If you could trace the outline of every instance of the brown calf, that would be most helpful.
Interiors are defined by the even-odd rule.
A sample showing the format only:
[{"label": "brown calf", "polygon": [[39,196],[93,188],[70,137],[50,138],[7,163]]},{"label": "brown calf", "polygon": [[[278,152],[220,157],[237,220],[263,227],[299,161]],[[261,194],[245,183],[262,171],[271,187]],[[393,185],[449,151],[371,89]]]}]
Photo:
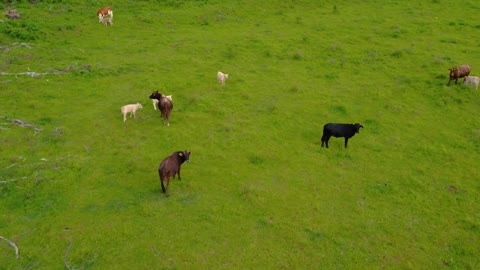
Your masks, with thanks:
[{"label": "brown calf", "polygon": [[471,66],[467,64],[451,68],[449,69],[450,73],[450,77],[449,80],[448,85],[450,85],[451,80],[455,80],[455,84],[457,84],[458,79],[461,78],[468,76],[471,70]]}]

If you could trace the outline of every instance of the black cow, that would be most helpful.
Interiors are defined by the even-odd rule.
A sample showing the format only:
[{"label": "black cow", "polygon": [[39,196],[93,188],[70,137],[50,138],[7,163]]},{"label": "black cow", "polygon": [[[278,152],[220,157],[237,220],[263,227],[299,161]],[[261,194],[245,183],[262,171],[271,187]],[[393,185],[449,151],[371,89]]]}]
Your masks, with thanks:
[{"label": "black cow", "polygon": [[347,148],[348,139],[354,136],[356,134],[354,133],[359,133],[359,129],[364,127],[362,125],[358,123],[352,124],[329,123],[324,125],[322,139],[321,137],[322,145],[321,144],[322,148],[325,142],[326,148],[328,148],[328,142],[331,136],[337,137],[344,137],[345,139],[345,148]]},{"label": "black cow", "polygon": [[151,94],[149,98],[152,99],[157,99],[158,101],[158,106],[161,113],[162,118],[163,118],[165,123],[169,126],[169,119],[170,113],[173,108],[173,104],[171,100],[164,95],[158,92],[158,90]]},{"label": "black cow", "polygon": [[[160,164],[158,171],[160,179],[162,190],[167,196],[169,196],[168,191],[169,181],[171,177],[175,178],[175,175],[178,174],[178,179],[181,180],[180,174],[180,170],[181,166],[185,161],[189,163],[189,156],[192,153],[186,150],[184,151],[179,151],[175,152],[171,155],[165,158]],[[164,180],[167,183],[164,186]]]}]

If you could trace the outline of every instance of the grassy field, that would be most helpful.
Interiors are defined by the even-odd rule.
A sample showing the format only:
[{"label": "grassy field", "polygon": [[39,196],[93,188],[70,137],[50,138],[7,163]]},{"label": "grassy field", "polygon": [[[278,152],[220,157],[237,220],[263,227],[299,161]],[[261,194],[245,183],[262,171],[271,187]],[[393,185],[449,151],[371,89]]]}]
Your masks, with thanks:
[{"label": "grassy field", "polygon": [[[0,237],[0,269],[414,269],[480,269],[480,174],[478,168],[480,157],[480,91],[460,84],[448,86],[448,68],[467,63],[472,66],[472,75],[480,75],[480,7],[476,1],[467,0],[458,5],[444,0],[422,1],[242,1],[139,1],[121,0],[113,2],[52,0],[11,2],[22,15],[21,20],[0,20]],[[190,162],[182,165],[182,180],[171,180],[169,198],[162,195],[157,170],[161,160],[179,149],[192,151]],[[343,139],[330,139],[330,149],[320,147],[323,124],[330,122],[361,123],[365,127],[343,147]],[[153,90],[173,96],[174,110],[167,128],[147,97]],[[94,13],[108,3],[114,10],[113,27],[100,25]],[[135,118],[123,123],[120,106],[138,101],[144,105]],[[215,81],[218,69],[231,75],[223,88]],[[19,249],[18,259],[9,241]]]}]

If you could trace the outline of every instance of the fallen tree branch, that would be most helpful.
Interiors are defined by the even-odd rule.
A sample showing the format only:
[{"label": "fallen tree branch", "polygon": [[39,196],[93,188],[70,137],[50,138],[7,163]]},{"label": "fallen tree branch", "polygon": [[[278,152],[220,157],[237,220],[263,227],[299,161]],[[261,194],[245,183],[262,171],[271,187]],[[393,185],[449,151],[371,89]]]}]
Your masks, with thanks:
[{"label": "fallen tree branch", "polygon": [[18,43],[16,42],[11,45],[14,45],[10,47],[6,46],[0,46],[0,49],[4,48],[3,52],[2,54],[8,53],[7,52],[11,49],[15,49],[19,47],[26,47],[30,49],[32,48],[27,44],[29,43]]},{"label": "fallen tree branch", "polygon": [[25,176],[24,177],[13,179],[8,180],[4,180],[0,181],[0,184],[6,184],[12,182],[18,181],[19,180],[26,179],[29,177]]},{"label": "fallen tree branch", "polygon": [[[73,240],[70,240],[70,244],[67,248],[65,256],[64,255],[64,259],[65,267],[69,270],[75,270],[75,268],[70,267],[68,260],[68,258],[71,248],[73,244]],[[98,256],[99,255],[95,253],[92,259],[88,260],[85,264],[84,266],[86,266],[93,263],[96,259]],[[85,267],[81,267],[77,269],[82,269]]]},{"label": "fallen tree branch", "polygon": [[0,75],[9,76],[27,75],[36,78],[46,75],[50,75],[52,74],[57,75],[66,73],[70,72],[74,70],[82,69],[82,68],[88,71],[92,70],[90,65],[84,65],[80,67],[76,67],[68,66],[67,68],[60,70],[54,70],[53,68],[49,68],[49,70],[53,70],[54,71],[46,72],[33,72],[31,71],[14,73],[4,72],[0,72]]},{"label": "fallen tree branch", "polygon": [[0,118],[2,118],[13,123],[22,127],[31,128],[35,130],[37,132],[44,130],[42,129],[37,127],[37,126],[30,124],[18,119],[11,118],[4,116],[0,116]]},{"label": "fallen tree branch", "polygon": [[35,78],[43,76],[44,75],[51,74],[53,73],[42,73],[32,72],[28,71],[30,72],[11,73],[5,72],[0,72],[0,75],[8,75],[12,76],[23,75],[28,75]]},{"label": "fallen tree branch", "polygon": [[6,241],[12,246],[14,247],[16,255],[16,258],[18,261],[19,257],[19,250],[16,244],[13,242],[7,239],[2,236],[0,236],[0,239],[2,239]]}]

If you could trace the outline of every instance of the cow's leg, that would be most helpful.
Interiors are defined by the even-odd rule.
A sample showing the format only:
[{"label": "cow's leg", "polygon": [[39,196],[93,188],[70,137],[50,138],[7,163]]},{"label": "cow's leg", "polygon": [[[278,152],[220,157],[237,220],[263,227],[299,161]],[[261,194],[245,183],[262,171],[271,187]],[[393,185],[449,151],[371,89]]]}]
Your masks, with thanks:
[{"label": "cow's leg", "polygon": [[179,165],[178,172],[178,179],[181,180],[180,173],[180,168],[181,168]]},{"label": "cow's leg", "polygon": [[165,194],[168,198],[169,194],[168,190],[169,184],[169,177],[167,177],[166,182],[166,189]]},{"label": "cow's leg", "polygon": [[451,79],[449,79],[449,81],[447,85],[448,87],[450,85]]},{"label": "cow's leg", "polygon": [[323,148],[324,144],[325,142],[327,149],[328,147],[328,140],[329,138],[327,136],[323,135],[322,136],[321,140],[322,142],[321,148],[322,146]]},{"label": "cow's leg", "polygon": [[345,148],[347,148],[348,139],[350,138],[346,137],[345,138]]},{"label": "cow's leg", "polygon": [[162,176],[161,178],[161,173],[159,170],[160,181],[162,189],[162,192],[165,193],[166,191],[166,189],[163,183]]}]

